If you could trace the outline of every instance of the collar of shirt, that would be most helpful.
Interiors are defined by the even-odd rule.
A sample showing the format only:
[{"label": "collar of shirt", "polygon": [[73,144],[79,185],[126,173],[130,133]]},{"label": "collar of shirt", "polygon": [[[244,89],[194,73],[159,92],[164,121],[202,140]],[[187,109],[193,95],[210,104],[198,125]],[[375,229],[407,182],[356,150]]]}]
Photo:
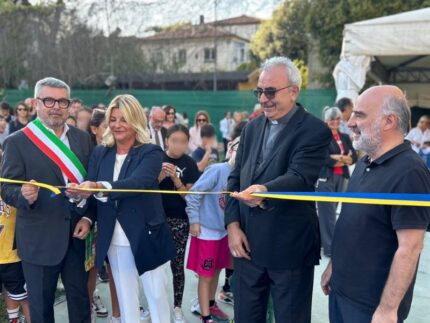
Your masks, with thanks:
[{"label": "collar of shirt", "polygon": [[411,149],[410,143],[407,141],[405,141],[401,144],[400,144],[387,152],[372,162],[369,156],[366,156],[366,164],[369,165],[373,164],[378,165],[380,165],[384,163],[388,160],[394,157],[400,153],[406,150]]},{"label": "collar of shirt", "polygon": [[285,125],[287,124],[298,109],[298,107],[296,104],[287,114],[278,119],[274,120],[269,120],[269,123],[272,125],[276,125],[281,124]]}]

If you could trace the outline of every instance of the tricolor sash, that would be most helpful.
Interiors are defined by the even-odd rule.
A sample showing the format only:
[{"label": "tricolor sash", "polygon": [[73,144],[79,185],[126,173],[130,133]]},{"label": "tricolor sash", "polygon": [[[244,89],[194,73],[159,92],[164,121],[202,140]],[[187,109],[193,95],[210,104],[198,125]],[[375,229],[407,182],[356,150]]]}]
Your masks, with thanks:
[{"label": "tricolor sash", "polygon": [[49,158],[57,165],[69,180],[71,183],[81,183],[87,175],[85,168],[72,150],[68,147],[53,133],[44,126],[40,119],[36,119],[28,124],[23,130],[24,134]]},{"label": "tricolor sash", "polygon": [[[86,170],[74,152],[68,147],[53,133],[45,127],[39,118],[29,123],[23,130],[24,134],[28,137],[30,141],[58,166],[63,173],[68,178],[70,182],[79,184],[79,183],[83,182],[87,174]],[[88,235],[85,241],[85,268],[87,272],[94,266],[95,254],[94,246],[95,244],[95,230],[93,228]]]}]

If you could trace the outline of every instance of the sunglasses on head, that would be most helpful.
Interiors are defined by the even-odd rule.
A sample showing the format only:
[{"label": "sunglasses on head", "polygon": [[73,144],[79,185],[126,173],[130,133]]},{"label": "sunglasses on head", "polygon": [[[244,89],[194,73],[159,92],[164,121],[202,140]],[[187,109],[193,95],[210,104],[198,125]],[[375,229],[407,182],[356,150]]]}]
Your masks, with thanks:
[{"label": "sunglasses on head", "polygon": [[290,85],[288,86],[281,88],[278,89],[273,87],[264,88],[260,88],[258,87],[254,90],[253,91],[254,94],[259,100],[262,94],[263,94],[267,97],[266,98],[270,100],[274,98],[277,92],[291,87],[294,85]]}]

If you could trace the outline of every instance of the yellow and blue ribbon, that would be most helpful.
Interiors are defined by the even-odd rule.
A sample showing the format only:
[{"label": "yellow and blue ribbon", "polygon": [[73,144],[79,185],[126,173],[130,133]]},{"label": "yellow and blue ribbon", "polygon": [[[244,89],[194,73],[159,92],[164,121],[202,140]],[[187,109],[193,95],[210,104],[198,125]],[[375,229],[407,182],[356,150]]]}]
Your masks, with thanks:
[{"label": "yellow and blue ribbon", "polygon": [[[297,201],[326,202],[333,202],[352,203],[378,205],[409,206],[430,207],[430,194],[394,193],[375,193],[353,192],[346,192],[342,193],[336,192],[263,192],[251,194],[254,196],[270,199],[292,200]],[[101,192],[110,193],[114,192],[127,193],[145,193],[168,194],[183,194],[206,195],[232,194],[228,191],[212,192],[184,191],[162,190],[132,189],[96,189],[82,188],[77,190],[95,192],[93,193]],[[61,194],[61,190],[66,187],[59,187],[39,182],[33,182],[0,178],[0,182],[15,184],[28,184],[35,185],[42,188],[50,190],[53,194],[57,195]]]}]

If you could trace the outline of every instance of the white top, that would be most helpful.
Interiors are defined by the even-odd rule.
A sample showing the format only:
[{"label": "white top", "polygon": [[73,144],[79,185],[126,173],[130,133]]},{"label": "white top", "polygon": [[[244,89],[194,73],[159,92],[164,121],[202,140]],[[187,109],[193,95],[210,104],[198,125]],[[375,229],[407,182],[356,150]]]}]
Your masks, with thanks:
[{"label": "white top", "polygon": [[412,143],[412,149],[418,153],[420,148],[422,148],[424,142],[430,141],[430,130],[428,129],[427,129],[423,132],[418,127],[411,129],[411,130],[404,139],[408,139],[407,140],[419,143],[419,146],[415,145],[417,144]]},{"label": "white top", "polygon": [[[118,220],[116,220],[116,221],[112,238],[111,243],[112,244],[118,246],[130,246],[129,240],[128,239],[125,233]],[[117,181],[123,164],[127,156],[127,154],[116,154],[116,158],[114,168],[113,177],[113,181]]]}]

